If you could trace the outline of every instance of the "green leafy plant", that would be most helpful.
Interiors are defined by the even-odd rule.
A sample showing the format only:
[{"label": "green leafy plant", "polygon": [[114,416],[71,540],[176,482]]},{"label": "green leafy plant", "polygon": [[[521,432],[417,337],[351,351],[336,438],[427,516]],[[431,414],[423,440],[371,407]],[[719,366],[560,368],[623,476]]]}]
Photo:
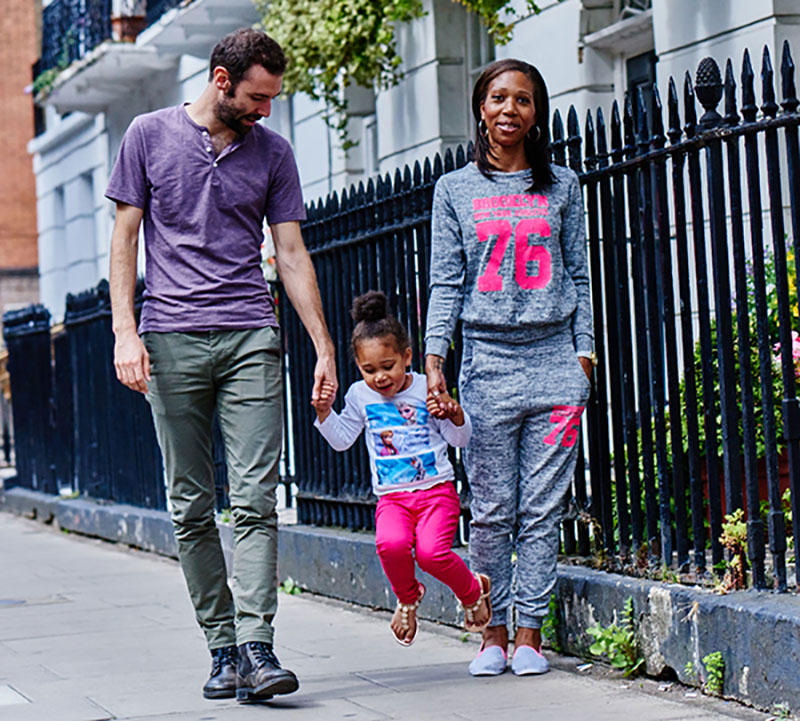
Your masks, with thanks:
[{"label": "green leafy plant", "polygon": [[543,621],[541,632],[553,650],[559,653],[562,651],[560,640],[559,631],[561,624],[561,615],[556,594],[551,594],[548,605],[548,612]]},{"label": "green leafy plant", "polygon": [[746,587],[747,552],[747,528],[744,518],[744,513],[743,509],[737,509],[734,513],[725,515],[720,542],[729,552],[730,556],[727,565],[725,576],[722,582],[723,590],[738,590]]},{"label": "green leafy plant", "polygon": [[629,597],[624,603],[621,623],[617,624],[616,619],[609,626],[604,627],[598,623],[594,626],[587,629],[587,632],[594,640],[589,650],[592,655],[607,658],[613,667],[620,669],[626,677],[634,676],[639,672],[645,660],[641,653],[635,631],[633,600]]},{"label": "green leafy plant", "polygon": [[48,92],[62,71],[68,67],[70,63],[70,49],[74,43],[75,37],[75,31],[71,27],[64,35],[61,41],[61,48],[55,65],[38,74],[33,81],[31,88],[34,97]]},{"label": "green leafy plant", "polygon": [[706,680],[704,686],[704,690],[708,693],[714,695],[721,696],[723,691],[724,675],[724,660],[721,652],[717,651],[710,653],[703,657],[702,662],[706,671]]},{"label": "green leafy plant", "polygon": [[[326,107],[326,122],[338,132],[345,149],[352,146],[347,133],[347,108],[346,89],[352,85],[375,89],[392,87],[402,76],[399,67],[403,61],[397,51],[396,27],[400,23],[407,22],[424,15],[422,0],[254,0],[265,31],[281,44],[290,62],[283,79],[285,92],[304,92],[314,99],[323,101]],[[515,22],[519,19],[511,0],[454,0],[479,16],[496,43],[503,44],[511,39]],[[526,9],[537,14],[540,10],[535,0],[526,0]]]},{"label": "green leafy plant", "polygon": [[327,109],[327,123],[338,130],[346,145],[347,102],[344,89],[352,85],[369,88],[393,86],[400,78],[399,66],[402,61],[396,50],[395,24],[423,16],[422,0],[350,0],[344,3],[337,0],[255,0],[265,30],[285,49],[289,63],[283,81],[286,92],[304,92],[314,99],[323,100]]},{"label": "green leafy plant", "polygon": [[685,663],[684,669],[684,673],[688,679],[693,683],[697,683],[698,675],[697,670],[694,661],[690,660]]},{"label": "green leafy plant", "polygon": [[[776,262],[772,249],[767,249],[764,255],[764,277],[767,309],[766,322],[769,343],[773,353],[772,395],[776,442],[779,447],[784,446],[782,410],[783,384],[778,353],[780,339],[778,313],[777,278]],[[766,450],[763,428],[764,424],[757,329],[756,300],[756,283],[752,263],[747,263],[746,275],[748,319],[749,331],[749,362],[753,393],[753,404],[757,457],[764,457]],[[695,343],[693,369],[697,391],[697,398],[698,438],[701,454],[705,455],[708,441],[703,420],[705,407],[702,390],[702,359],[700,340]],[[712,375],[714,382],[714,414],[719,420],[720,412],[719,361],[717,351],[717,331],[715,319],[711,319]],[[798,300],[796,267],[791,242],[786,240],[786,264],[790,307],[796,308]],[[735,375],[738,385],[740,376],[738,323],[733,323],[734,363]],[[716,450],[719,455],[722,451],[722,426],[718,421],[716,432]],[[681,383],[681,408],[685,409],[685,377]],[[682,413],[684,446],[687,438],[686,412]],[[741,434],[741,400],[737,392],[740,405],[739,430]],[[800,372],[800,363],[796,363]]]},{"label": "green leafy plant", "polygon": [[302,589],[291,577],[287,577],[279,586],[280,591],[289,595],[297,595],[302,593]]},{"label": "green leafy plant", "polygon": [[[513,6],[508,0],[455,0],[480,17],[487,29],[494,42],[501,45],[509,42],[513,34],[514,26],[520,18]],[[528,12],[537,14],[542,10],[534,0],[526,0],[525,7]]]},{"label": "green leafy plant", "polygon": [[772,706],[770,710],[773,716],[777,719],[791,719],[791,710],[787,703],[777,703]]}]

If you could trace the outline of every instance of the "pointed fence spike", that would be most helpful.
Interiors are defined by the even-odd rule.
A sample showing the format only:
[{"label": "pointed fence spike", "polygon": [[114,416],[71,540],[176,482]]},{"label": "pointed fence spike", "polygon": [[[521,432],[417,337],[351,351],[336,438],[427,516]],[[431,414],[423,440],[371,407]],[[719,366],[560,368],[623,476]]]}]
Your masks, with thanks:
[{"label": "pointed fence spike", "polygon": [[733,66],[730,57],[726,63],[726,67],[724,84],[725,112],[724,120],[727,125],[734,126],[739,123],[739,116],[737,112],[736,101],[736,83],[734,77]]},{"label": "pointed fence spike", "polygon": [[569,167],[577,173],[582,171],[581,149],[582,139],[580,135],[580,130],[577,112],[574,106],[569,107],[567,123],[568,133]]},{"label": "pointed fence spike", "polygon": [[413,186],[419,186],[422,181],[422,171],[421,166],[419,160],[415,160],[413,168]]},{"label": "pointed fence spike", "polygon": [[456,150],[456,167],[459,168],[463,167],[466,163],[466,156],[464,148],[460,143]]},{"label": "pointed fence spike", "polygon": [[623,149],[622,136],[622,123],[619,110],[619,105],[615,99],[612,105],[611,130],[611,138],[612,158],[614,163],[620,162],[623,158],[622,147]]},{"label": "pointed fence spike", "polygon": [[434,157],[433,168],[433,178],[436,179],[443,174],[443,162],[441,156],[438,151]]},{"label": "pointed fence spike", "polygon": [[668,136],[672,145],[679,144],[682,132],[680,120],[678,94],[674,78],[670,76],[668,88]]},{"label": "pointed fence spike", "polygon": [[762,57],[762,69],[761,73],[762,81],[762,104],[761,109],[765,116],[772,118],[776,116],[779,108],[775,100],[774,77],[774,73],[768,48],[765,44]]},{"label": "pointed fence spike", "polygon": [[341,236],[348,237],[351,235],[354,228],[354,216],[352,210],[353,202],[351,202],[351,193],[355,192],[355,188],[351,184],[350,193],[348,193],[346,189],[342,191],[341,209],[342,213]]},{"label": "pointed fence spike", "polygon": [[795,68],[791,54],[788,40],[784,40],[782,52],[781,68],[782,86],[782,94],[783,100],[781,105],[785,113],[791,113],[796,111],[800,102],[796,95],[796,89],[794,75]]},{"label": "pointed fence spike", "polygon": [[664,133],[663,114],[663,107],[657,86],[653,83],[652,125],[652,132],[651,143],[654,148],[663,148],[666,143],[666,138]]},{"label": "pointed fence spike", "polygon": [[578,117],[576,109],[574,105],[570,105],[567,121],[568,136],[579,135],[579,126]]},{"label": "pointed fence spike", "polygon": [[404,190],[410,190],[412,183],[412,174],[411,169],[407,163],[403,170],[403,178],[402,182]]},{"label": "pointed fence spike", "polygon": [[644,91],[642,87],[638,87],[636,95],[636,106],[637,110],[636,121],[636,126],[639,152],[642,156],[648,152],[649,141],[648,120],[644,97]]},{"label": "pointed fence spike", "polygon": [[474,144],[472,140],[470,140],[467,145],[467,162],[474,162]]},{"label": "pointed fence spike", "polygon": [[[598,166],[602,168],[607,167],[609,163],[609,159],[606,124],[604,115],[601,108],[598,108],[596,112],[596,131],[597,157]],[[588,146],[588,137],[587,144]]]},{"label": "pointed fence spike", "polygon": [[455,162],[453,153],[451,148],[447,148],[445,152],[444,161],[444,168],[445,172],[449,172],[455,169]]},{"label": "pointed fence spike", "polygon": [[566,142],[564,138],[564,130],[560,112],[556,108],[552,122],[552,131],[553,137],[552,144],[553,162],[562,166],[566,165]]},{"label": "pointed fence spike", "polygon": [[423,166],[423,182],[427,184],[431,182],[433,172],[430,157],[426,157]]},{"label": "pointed fence spike", "polygon": [[591,110],[587,109],[585,125],[584,126],[585,148],[585,167],[587,171],[591,171],[595,169],[597,165],[598,159],[595,146],[595,130]]},{"label": "pointed fence spike", "polygon": [[623,117],[624,135],[625,146],[624,151],[626,158],[634,157],[636,151],[635,149],[634,120],[632,99],[630,93],[626,92],[625,97],[624,113]]},{"label": "pointed fence spike", "polygon": [[754,122],[756,118],[758,108],[756,104],[755,91],[754,86],[755,76],[751,62],[749,50],[745,49],[743,57],[741,77],[742,93],[742,101],[741,112],[746,122]]},{"label": "pointed fence spike", "polygon": [[697,121],[694,90],[690,73],[686,70],[684,81],[684,103],[685,123],[684,128],[687,138],[692,138],[695,134],[697,130]]}]

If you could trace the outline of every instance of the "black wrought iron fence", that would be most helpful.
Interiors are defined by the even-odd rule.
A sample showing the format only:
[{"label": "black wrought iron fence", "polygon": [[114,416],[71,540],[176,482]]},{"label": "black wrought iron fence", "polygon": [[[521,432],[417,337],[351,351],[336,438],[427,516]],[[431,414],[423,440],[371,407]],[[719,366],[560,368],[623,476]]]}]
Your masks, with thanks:
[{"label": "black wrought iron fence", "polygon": [[[781,66],[782,101],[776,101],[774,74],[767,49],[762,56],[759,106],[749,54],[745,54],[738,79],[729,60],[724,81],[713,59],[701,61],[694,84],[688,72],[681,87],[670,78],[666,118],[657,87],[649,113],[641,94],[612,109],[608,123],[602,111],[587,114],[582,133],[576,111],[570,108],[566,130],[558,112],[552,122],[553,159],[578,171],[585,195],[596,348],[600,359],[584,426],[589,463],[579,462],[564,525],[564,551],[588,555],[595,549],[619,560],[619,567],[663,564],[700,575],[724,561],[725,515],[742,508],[746,518],[748,558],[754,587],[787,588],[786,554],[800,524],[800,409],[795,390],[800,367],[797,279],[800,268],[800,164],[794,67],[788,45],[784,45]],[[430,209],[433,184],[441,174],[468,162],[462,148],[426,162],[311,204],[304,234],[316,268],[344,386],[357,377],[347,349],[351,327],[348,311],[352,297],[370,288],[384,289],[415,343],[414,368],[420,370],[426,307]],[[308,402],[315,354],[284,294],[280,306],[289,359],[291,419],[299,519],[311,523],[371,527],[368,457],[362,445],[340,455],[331,451],[312,427],[313,411]],[[457,339],[446,377],[456,379],[460,345]],[[800,579],[800,558],[794,553],[795,580]],[[704,111],[697,119],[696,99]]]},{"label": "black wrought iron fence", "polygon": [[[669,81],[666,115],[657,89],[649,113],[641,95],[612,108],[608,122],[601,110],[587,114],[582,130],[574,108],[564,121],[555,113],[551,136],[554,161],[577,170],[584,190],[598,367],[583,429],[585,437],[563,528],[563,551],[586,556],[600,550],[622,568],[665,565],[698,575],[725,561],[722,532],[733,527],[724,516],[743,508],[751,582],[756,588],[789,586],[787,562],[793,564],[795,584],[800,578],[800,560],[794,546],[800,522],[800,411],[796,387],[800,369],[800,326],[797,285],[800,268],[800,119],[792,59],[787,45],[783,46],[779,102],[769,53],[762,55],[759,83],[746,53],[738,77],[728,61],[724,81],[714,60],[703,60],[694,80]],[[102,283],[94,292],[69,299],[64,332],[51,339],[48,312],[38,307],[5,315],[19,482],[51,493],[63,489],[144,505],[163,506],[161,473],[145,401],[113,380],[107,287]],[[414,342],[413,368],[421,370],[427,294],[432,190],[438,176],[468,162],[468,150],[458,149],[311,204],[303,231],[316,268],[344,387],[357,377],[348,355],[351,298],[370,288],[383,289]],[[368,459],[362,444],[343,454],[333,453],[312,426],[311,389],[315,354],[295,312],[281,292],[279,306],[286,360],[288,464],[298,488],[298,512],[301,522],[369,529],[373,522]],[[456,338],[445,375],[457,379],[461,340]],[[469,493],[462,467],[454,455],[463,500]],[[220,480],[225,464],[215,457]]]}]

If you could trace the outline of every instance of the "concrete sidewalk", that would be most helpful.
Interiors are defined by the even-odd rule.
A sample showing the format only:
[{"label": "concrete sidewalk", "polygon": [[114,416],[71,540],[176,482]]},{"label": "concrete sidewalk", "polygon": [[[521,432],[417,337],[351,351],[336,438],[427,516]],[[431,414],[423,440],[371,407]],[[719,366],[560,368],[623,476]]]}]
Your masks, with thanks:
[{"label": "concrete sidewalk", "polygon": [[280,595],[276,651],[283,664],[297,672],[301,682],[300,692],[260,706],[240,706],[234,700],[208,701],[199,692],[211,665],[176,562],[121,546],[60,532],[36,522],[0,512],[0,721],[99,721],[103,719],[197,721],[264,719],[267,715],[288,720],[488,721],[497,709],[505,719],[617,721],[624,718],[646,721],[765,719],[770,717],[739,705],[711,699],[677,686],[646,680],[626,681],[597,666],[581,674],[575,669],[580,660],[551,656],[555,670],[542,677],[472,679],[465,668],[477,649],[477,640],[464,641],[457,630],[424,622],[415,646],[405,650],[394,643],[387,626],[388,615],[309,595]]}]

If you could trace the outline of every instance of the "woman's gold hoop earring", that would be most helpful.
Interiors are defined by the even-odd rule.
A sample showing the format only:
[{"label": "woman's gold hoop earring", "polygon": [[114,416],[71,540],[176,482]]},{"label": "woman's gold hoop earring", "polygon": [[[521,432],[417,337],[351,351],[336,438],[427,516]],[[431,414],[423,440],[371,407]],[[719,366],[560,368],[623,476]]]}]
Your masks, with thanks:
[{"label": "woman's gold hoop earring", "polygon": [[535,143],[541,139],[542,135],[542,130],[538,125],[534,125],[531,130],[535,129],[536,131],[536,136],[534,137],[531,136],[531,131],[528,131],[528,135],[530,140]]},{"label": "woman's gold hoop earring", "polygon": [[488,137],[488,128],[483,118],[482,117],[478,124],[478,133],[484,137]]}]

